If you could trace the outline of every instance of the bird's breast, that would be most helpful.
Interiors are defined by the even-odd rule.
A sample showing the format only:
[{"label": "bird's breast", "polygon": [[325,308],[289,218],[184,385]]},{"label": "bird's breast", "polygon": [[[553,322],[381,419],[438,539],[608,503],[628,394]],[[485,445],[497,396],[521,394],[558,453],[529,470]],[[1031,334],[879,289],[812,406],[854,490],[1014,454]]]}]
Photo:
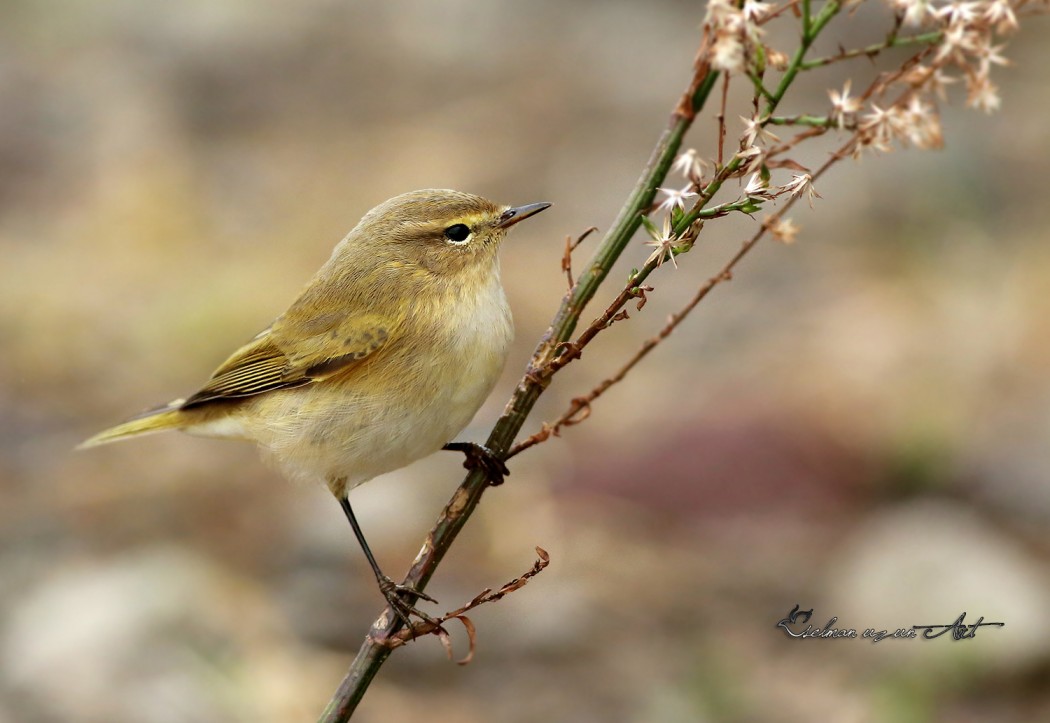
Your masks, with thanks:
[{"label": "bird's breast", "polygon": [[492,281],[469,292],[463,289],[427,299],[416,298],[401,336],[343,380],[337,378],[271,395],[257,408],[269,421],[254,436],[294,477],[346,478],[348,488],[429,455],[454,439],[473,418],[500,376],[513,336],[511,313],[497,275]]},{"label": "bird's breast", "polygon": [[513,326],[509,307],[497,274],[474,293],[463,293],[454,301],[458,306],[442,330],[446,348],[447,367],[433,392],[446,400],[451,417],[449,423],[453,437],[466,425],[491,391],[502,371],[513,337]]}]

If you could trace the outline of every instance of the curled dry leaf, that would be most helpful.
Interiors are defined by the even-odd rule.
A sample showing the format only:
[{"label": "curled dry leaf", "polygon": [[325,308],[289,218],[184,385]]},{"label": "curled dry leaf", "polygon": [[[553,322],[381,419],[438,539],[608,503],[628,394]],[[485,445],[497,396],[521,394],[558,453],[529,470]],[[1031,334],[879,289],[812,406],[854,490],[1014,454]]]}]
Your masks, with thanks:
[{"label": "curled dry leaf", "polygon": [[468,617],[462,615],[456,617],[463,625],[467,633],[469,642],[469,648],[468,653],[464,658],[457,662],[458,665],[466,665],[470,663],[474,656],[476,648],[476,628],[472,622]]},{"label": "curled dry leaf", "polygon": [[435,633],[439,638],[446,652],[449,661],[454,661],[458,665],[468,665],[473,659],[475,654],[477,633],[476,628],[472,621],[464,615],[455,615],[447,619],[457,619],[464,627],[468,637],[468,653],[461,659],[457,661],[454,658],[451,636],[445,628],[439,628]]},{"label": "curled dry leaf", "polygon": [[453,619],[458,620],[465,628],[468,638],[468,654],[456,663],[460,665],[467,665],[473,660],[476,648],[477,628],[465,613],[483,604],[497,601],[506,595],[519,589],[549,565],[550,559],[549,554],[541,548],[535,547],[537,558],[530,570],[502,586],[498,591],[494,592],[490,589],[486,589],[461,608],[448,613],[436,620],[422,620],[386,639],[384,643],[387,647],[394,649],[422,636],[432,634],[438,637],[450,661],[454,661],[451,637],[444,624]]},{"label": "curled dry leaf", "polygon": [[571,426],[585,421],[591,414],[591,408],[590,401],[585,397],[576,397],[571,401],[572,409],[570,414],[566,416],[563,422],[564,426]]},{"label": "curled dry leaf", "polygon": [[637,310],[641,310],[647,302],[647,293],[654,290],[654,287],[647,285],[640,285],[631,289],[631,295],[639,299],[636,308]]}]

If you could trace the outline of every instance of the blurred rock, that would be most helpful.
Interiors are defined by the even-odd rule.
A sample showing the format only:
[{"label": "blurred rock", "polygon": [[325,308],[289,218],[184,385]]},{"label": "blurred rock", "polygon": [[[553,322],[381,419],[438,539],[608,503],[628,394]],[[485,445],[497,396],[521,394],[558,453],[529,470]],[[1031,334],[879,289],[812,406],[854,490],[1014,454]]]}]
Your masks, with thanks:
[{"label": "blurred rock", "polygon": [[1050,437],[1050,387],[1039,388],[1048,381],[1031,379],[1032,389],[1018,390],[1016,399],[996,414],[983,420],[963,454],[960,466],[977,498],[994,506],[1010,517],[1023,522],[1035,534],[1042,535],[1050,522],[1050,447],[1047,442]]},{"label": "blurred rock", "polygon": [[297,668],[296,647],[284,634],[269,601],[255,585],[179,548],[143,549],[105,561],[66,566],[19,596],[0,634],[2,676],[26,719],[48,719],[80,723],[134,721],[146,723],[201,723],[207,721],[288,721],[315,709],[324,694],[317,691],[309,706],[303,706],[297,688],[288,676]]},{"label": "blurred rock", "polygon": [[973,640],[953,641],[950,634],[928,641],[884,641],[875,645],[894,650],[885,657],[868,656],[867,661],[894,667],[907,660],[913,670],[933,666],[956,670],[965,663],[970,672],[982,670],[1021,671],[1050,657],[1050,578],[1046,564],[972,510],[953,502],[932,499],[885,510],[871,518],[837,546],[825,569],[826,608],[813,614],[822,621],[836,614],[844,627],[890,629],[915,625],[949,625],[964,611],[968,625],[983,617],[986,622],[1004,622],[1005,628],[980,628]]}]

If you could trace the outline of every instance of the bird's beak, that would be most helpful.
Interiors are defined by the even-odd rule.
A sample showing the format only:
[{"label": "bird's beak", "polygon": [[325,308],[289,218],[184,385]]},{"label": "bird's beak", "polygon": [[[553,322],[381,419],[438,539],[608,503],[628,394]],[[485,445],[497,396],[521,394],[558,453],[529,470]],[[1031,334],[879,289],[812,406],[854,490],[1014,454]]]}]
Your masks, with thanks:
[{"label": "bird's beak", "polygon": [[540,202],[507,209],[500,216],[495,225],[496,229],[505,229],[546,209],[552,205],[546,202]]}]

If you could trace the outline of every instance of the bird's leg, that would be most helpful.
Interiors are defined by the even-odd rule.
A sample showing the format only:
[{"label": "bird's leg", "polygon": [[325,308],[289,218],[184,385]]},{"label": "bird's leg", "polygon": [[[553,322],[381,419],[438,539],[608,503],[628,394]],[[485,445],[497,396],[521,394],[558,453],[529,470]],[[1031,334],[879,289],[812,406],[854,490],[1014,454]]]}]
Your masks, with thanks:
[{"label": "bird's leg", "polygon": [[510,472],[503,460],[487,447],[471,442],[450,442],[443,446],[444,450],[461,452],[465,454],[464,467],[469,470],[480,469],[487,475],[490,485],[497,486],[503,483],[505,478]]},{"label": "bird's leg", "polygon": [[421,591],[395,583],[391,578],[383,574],[368,545],[348,499],[345,495],[340,495],[339,501],[359,543],[376,577],[380,590],[392,610],[409,628],[412,624],[409,616],[414,615],[430,623],[437,623],[433,618],[414,607],[411,602],[411,598],[421,598],[429,602],[437,603],[437,601]]}]

